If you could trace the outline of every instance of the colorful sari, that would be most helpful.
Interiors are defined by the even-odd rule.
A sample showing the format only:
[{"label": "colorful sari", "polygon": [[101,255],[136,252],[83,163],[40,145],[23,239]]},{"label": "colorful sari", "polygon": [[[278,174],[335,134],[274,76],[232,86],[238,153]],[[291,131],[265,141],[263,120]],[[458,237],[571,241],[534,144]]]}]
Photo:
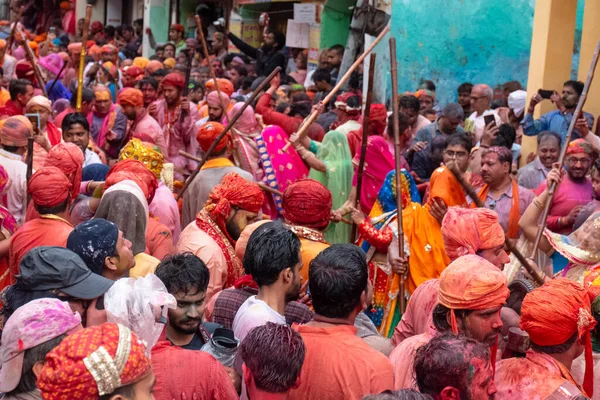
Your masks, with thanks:
[{"label": "colorful sari", "polygon": [[[353,173],[352,159],[346,137],[346,135],[338,131],[329,131],[325,136],[317,151],[316,155],[318,159],[325,163],[327,171],[323,172],[313,169],[310,172],[309,177],[318,181],[324,185],[332,193],[332,209],[335,210],[341,207],[348,197],[351,190]],[[330,223],[324,232],[325,240],[331,244],[350,243],[351,226],[341,223]]]},{"label": "colorful sari", "polygon": [[[360,203],[362,211],[366,214],[369,214],[378,196],[380,190],[388,173],[395,168],[395,161],[394,156],[390,151],[387,142],[380,136],[371,136],[368,138],[364,168],[362,178],[362,184],[360,196]],[[353,186],[357,186],[358,173],[358,169],[360,158],[360,151],[355,155],[353,162],[356,168],[352,184]]]},{"label": "colorful sari", "polygon": [[[381,257],[376,257],[377,248],[369,242],[369,238],[361,238],[359,244],[366,253],[369,261],[369,274],[373,284],[373,307],[364,312],[370,318],[384,337],[391,337],[401,317],[398,299],[400,287],[400,277],[392,273],[389,263]],[[376,230],[381,231],[389,227],[396,236],[398,236],[396,218],[397,213],[396,200],[396,171],[394,170],[388,173],[376,199],[370,214],[371,222]],[[402,202],[403,210],[407,205],[420,203],[420,196],[413,178],[406,170],[402,170],[401,182],[402,186]],[[409,255],[409,250],[405,240],[405,253]]]},{"label": "colorful sari", "polygon": [[[7,240],[17,231],[18,227],[16,220],[8,210],[3,206],[6,204],[5,193],[10,185],[10,180],[8,174],[4,168],[0,164],[0,194],[2,197],[2,205],[0,205],[0,231],[2,240]],[[5,287],[10,285],[10,279],[8,257],[2,257],[0,260],[0,290],[3,290]]]},{"label": "colorful sari", "polygon": [[[249,105],[244,111],[233,127],[234,137],[234,144],[236,149],[240,167],[253,175],[254,179],[258,182],[262,180],[263,176],[263,171],[259,164],[259,159],[258,148],[255,140],[260,134],[262,130],[262,126],[256,118],[253,107]],[[244,103],[238,102],[233,106],[229,112],[229,120],[232,120],[235,114],[243,107]]]},{"label": "colorful sari", "polygon": [[[283,193],[286,188],[297,180],[308,177],[308,169],[294,148],[290,147],[286,152],[282,151],[288,140],[288,136],[284,130],[280,127],[275,125],[269,125],[263,131],[260,136],[255,139],[258,149],[264,174],[263,181],[271,188]],[[282,210],[281,206],[282,196],[273,193],[271,196],[265,196],[265,203],[264,212],[272,218],[270,219],[275,219],[280,215]]]}]

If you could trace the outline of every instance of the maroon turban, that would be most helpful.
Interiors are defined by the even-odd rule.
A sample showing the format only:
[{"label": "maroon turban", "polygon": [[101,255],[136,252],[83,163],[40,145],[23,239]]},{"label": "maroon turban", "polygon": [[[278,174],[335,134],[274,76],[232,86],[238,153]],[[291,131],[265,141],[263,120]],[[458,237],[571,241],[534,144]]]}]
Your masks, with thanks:
[{"label": "maroon turban", "polygon": [[172,86],[181,89],[183,89],[185,82],[183,77],[178,73],[170,73],[165,76],[161,82],[161,86]]},{"label": "maroon turban", "polygon": [[330,218],[332,205],[332,196],[329,190],[318,181],[311,179],[301,179],[287,187],[283,195],[282,205],[284,218],[291,223],[319,230],[323,230],[328,226]]}]

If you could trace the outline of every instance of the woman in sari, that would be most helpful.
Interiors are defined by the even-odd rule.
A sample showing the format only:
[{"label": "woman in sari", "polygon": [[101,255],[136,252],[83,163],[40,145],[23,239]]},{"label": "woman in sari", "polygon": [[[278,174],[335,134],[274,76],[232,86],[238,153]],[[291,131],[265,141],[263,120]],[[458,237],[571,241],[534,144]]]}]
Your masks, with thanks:
[{"label": "woman in sari", "polygon": [[[353,170],[351,154],[345,134],[338,131],[331,131],[325,135],[322,143],[315,143],[317,147],[316,154],[310,152],[299,144],[295,146],[301,156],[311,169],[309,177],[318,181],[324,185],[332,193],[332,209],[337,209],[343,205],[347,198],[352,188],[352,182]],[[346,243],[350,242],[351,226],[340,223],[330,223],[324,233],[325,239],[328,243],[333,244]]]},{"label": "woman in sari", "polygon": [[[263,171],[259,164],[259,157],[258,148],[255,139],[260,136],[263,127],[256,117],[252,106],[248,106],[233,126],[234,139],[234,143],[239,161],[240,167],[254,176],[255,181],[260,182],[263,177]],[[243,107],[244,103],[238,102],[232,108],[229,112],[229,121],[233,120],[234,115]]]},{"label": "woman in sari", "polygon": [[10,185],[10,180],[8,174],[4,168],[0,164],[0,196],[3,198],[0,206],[0,290],[3,290],[5,287],[10,285],[8,261],[10,238],[16,231],[18,227],[15,219],[9,211],[4,206],[6,203],[6,192]]},{"label": "woman in sari", "polygon": [[[280,127],[275,125],[268,125],[263,131],[255,140],[257,145],[264,176],[263,180],[270,188],[283,193],[288,186],[299,179],[307,178],[308,174],[308,169],[295,149],[291,147],[284,152],[283,148],[289,140],[287,133]],[[275,219],[281,214],[282,210],[281,206],[282,198],[279,194],[272,194],[272,196],[265,196],[265,203],[264,212],[272,218],[270,219]]]}]

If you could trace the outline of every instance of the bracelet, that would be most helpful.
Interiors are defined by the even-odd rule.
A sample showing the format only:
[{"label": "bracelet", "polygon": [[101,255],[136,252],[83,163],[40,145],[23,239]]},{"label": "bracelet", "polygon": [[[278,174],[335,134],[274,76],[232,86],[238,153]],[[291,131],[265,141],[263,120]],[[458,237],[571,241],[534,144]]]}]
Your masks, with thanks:
[{"label": "bracelet", "polygon": [[92,180],[91,180],[89,181],[88,182],[86,186],[86,191],[85,189],[86,194],[89,193],[90,187],[91,184],[95,182]]},{"label": "bracelet", "polygon": [[311,140],[310,145],[308,150],[311,152],[316,154],[319,148],[317,144],[314,140]]}]

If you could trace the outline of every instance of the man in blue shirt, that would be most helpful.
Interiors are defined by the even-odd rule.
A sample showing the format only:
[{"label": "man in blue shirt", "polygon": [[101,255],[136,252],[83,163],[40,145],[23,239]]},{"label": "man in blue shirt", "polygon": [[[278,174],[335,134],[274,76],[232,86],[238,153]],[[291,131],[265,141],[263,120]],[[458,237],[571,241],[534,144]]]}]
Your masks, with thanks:
[{"label": "man in blue shirt", "polygon": [[[564,141],[575,110],[584,86],[583,82],[569,80],[563,84],[562,95],[555,91],[549,99],[556,105],[557,110],[549,112],[543,115],[537,120],[532,119],[535,106],[543,100],[539,93],[534,94],[531,99],[527,113],[522,122],[524,134],[528,136],[534,136],[543,131],[549,130],[559,133]],[[591,130],[593,124],[594,118],[590,113],[582,112]],[[571,141],[581,137],[578,130],[574,129]]]}]

